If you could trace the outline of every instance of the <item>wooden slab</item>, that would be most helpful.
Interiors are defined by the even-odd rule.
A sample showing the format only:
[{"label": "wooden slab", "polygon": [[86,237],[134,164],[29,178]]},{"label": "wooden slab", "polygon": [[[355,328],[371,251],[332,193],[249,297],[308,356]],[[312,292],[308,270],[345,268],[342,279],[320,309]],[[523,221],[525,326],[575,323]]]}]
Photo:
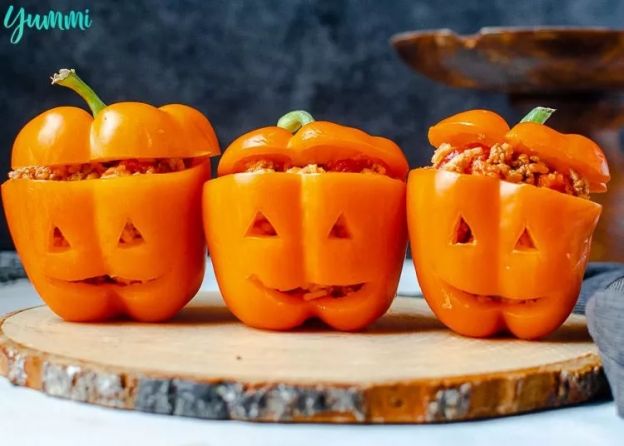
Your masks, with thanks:
[{"label": "wooden slab", "polygon": [[217,294],[203,294],[169,324],[144,324],[125,322],[102,324],[63,323],[44,306],[6,315],[0,322],[0,370],[13,384],[30,387],[54,396],[117,408],[211,419],[233,419],[254,421],[321,422],[424,423],[490,417],[573,404],[604,395],[607,387],[596,348],[589,338],[583,316],[572,316],[560,330],[544,342],[528,342],[503,338],[484,340],[464,338],[447,331],[437,321],[421,298],[397,298],[389,313],[364,333],[349,334],[330,331],[315,323],[294,332],[282,333],[261,331],[245,327],[230,315]]}]

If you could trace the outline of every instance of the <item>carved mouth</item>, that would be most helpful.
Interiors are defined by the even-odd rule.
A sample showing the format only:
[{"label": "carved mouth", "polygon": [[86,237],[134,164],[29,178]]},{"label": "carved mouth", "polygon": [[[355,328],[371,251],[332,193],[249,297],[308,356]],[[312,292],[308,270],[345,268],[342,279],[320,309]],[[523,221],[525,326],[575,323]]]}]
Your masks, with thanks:
[{"label": "carved mouth", "polygon": [[544,297],[528,298],[512,298],[496,295],[481,295],[468,292],[455,287],[447,283],[445,284],[453,294],[461,299],[471,301],[478,304],[487,305],[500,305],[504,306],[515,305],[531,305],[543,301]]},{"label": "carved mouth", "polygon": [[265,285],[255,276],[250,276],[249,280],[258,286],[264,289],[287,296],[299,298],[305,301],[310,301],[323,298],[330,298],[337,299],[347,297],[360,291],[365,287],[366,283],[358,283],[347,285],[326,285],[310,283],[298,287],[285,289],[269,287]]},{"label": "carved mouth", "polygon": [[512,304],[526,304],[537,303],[542,298],[518,299],[512,299],[501,296],[490,296],[476,295],[472,295],[475,300],[481,303],[492,303],[507,304],[505,305]]},{"label": "carved mouth", "polygon": [[95,276],[84,279],[77,280],[63,281],[68,283],[77,284],[82,284],[99,286],[104,285],[111,285],[124,287],[129,286],[145,284],[153,282],[159,278],[146,279],[148,280],[129,279],[117,276],[103,275],[98,275],[100,276]]}]

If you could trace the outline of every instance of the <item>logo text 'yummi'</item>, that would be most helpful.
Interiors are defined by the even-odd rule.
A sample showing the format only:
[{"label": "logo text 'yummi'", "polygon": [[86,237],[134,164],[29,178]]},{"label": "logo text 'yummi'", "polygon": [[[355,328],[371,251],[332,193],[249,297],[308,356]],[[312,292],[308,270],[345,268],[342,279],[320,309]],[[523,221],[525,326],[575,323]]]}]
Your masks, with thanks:
[{"label": "logo text 'yummi'", "polygon": [[7,9],[4,16],[3,25],[5,29],[12,30],[9,41],[13,44],[18,44],[22,39],[26,29],[32,29],[38,31],[54,30],[55,29],[63,31],[72,30],[86,30],[91,26],[92,21],[89,15],[89,8],[82,11],[73,11],[63,12],[52,10],[44,14],[35,14],[29,13],[21,6],[18,10],[11,4]]}]

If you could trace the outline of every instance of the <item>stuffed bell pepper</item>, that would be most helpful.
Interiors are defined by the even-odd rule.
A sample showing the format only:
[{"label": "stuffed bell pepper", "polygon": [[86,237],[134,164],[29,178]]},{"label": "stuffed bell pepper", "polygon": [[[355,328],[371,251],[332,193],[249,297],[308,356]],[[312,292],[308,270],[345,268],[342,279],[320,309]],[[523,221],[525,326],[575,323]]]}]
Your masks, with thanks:
[{"label": "stuffed bell pepper", "polygon": [[198,289],[203,278],[205,249],[201,220],[201,187],[210,175],[209,157],[219,153],[218,143],[211,124],[200,112],[187,106],[174,104],[157,108],[144,103],[126,102],[106,106],[99,98],[73,71],[63,69],[53,77],[53,83],[73,89],[86,100],[93,114],[76,107],[58,107],[44,112],[27,123],[17,136],[12,150],[12,170],[2,188],[2,199],[8,223],[17,251],[36,290],[55,313],[69,321],[98,321],[124,315],[142,321],[157,321],[171,317],[188,302]]},{"label": "stuffed bell pepper", "polygon": [[407,162],[399,147],[388,139],[371,136],[359,130],[333,123],[316,121],[306,112],[296,111],[283,116],[276,126],[258,129],[241,136],[227,148],[218,166],[219,178],[209,181],[204,188],[203,207],[206,238],[220,289],[229,308],[244,323],[257,328],[284,330],[298,326],[308,319],[316,317],[337,330],[358,330],[373,322],[387,310],[395,296],[407,242],[405,216],[405,179],[408,169]]},{"label": "stuffed bell pepper", "polygon": [[511,130],[503,119],[492,111],[476,110],[461,113],[441,121],[429,130],[429,141],[436,149],[432,159],[433,167],[411,170],[408,181],[407,210],[412,252],[418,278],[424,295],[437,317],[452,330],[467,336],[484,337],[506,330],[519,338],[531,339],[545,336],[560,326],[571,312],[577,299],[590,249],[592,235],[602,208],[588,198],[591,193],[605,191],[610,174],[602,151],[594,142],[580,135],[560,133],[543,124],[553,109],[537,108]]}]

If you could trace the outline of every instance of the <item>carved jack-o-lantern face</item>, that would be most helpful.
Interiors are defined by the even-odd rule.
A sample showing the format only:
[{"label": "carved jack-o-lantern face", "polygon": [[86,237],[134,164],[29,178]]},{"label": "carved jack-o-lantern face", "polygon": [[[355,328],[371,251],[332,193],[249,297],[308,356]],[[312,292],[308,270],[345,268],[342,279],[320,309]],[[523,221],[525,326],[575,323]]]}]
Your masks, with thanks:
[{"label": "carved jack-o-lantern face", "polygon": [[[449,327],[460,334],[482,337],[506,330],[518,337],[528,339],[545,336],[560,326],[572,310],[578,296],[590,249],[592,235],[601,211],[601,206],[589,200],[544,187],[549,183],[522,184],[504,181],[492,170],[493,176],[477,175],[467,161],[467,169],[459,173],[433,168],[414,169],[408,177],[407,214],[412,252],[418,278],[425,297],[438,318]],[[553,178],[560,178],[572,169],[586,181],[586,188],[592,192],[605,191],[609,173],[604,154],[594,142],[582,136],[562,134],[538,122],[523,122],[510,129],[501,117],[489,111],[473,110],[447,118],[431,128],[429,134],[430,143],[437,148],[444,144],[452,149],[443,162],[467,149],[477,147],[489,150],[495,144],[507,144],[508,148],[554,169]]]},{"label": "carved jack-o-lantern face", "polygon": [[[200,210],[202,184],[210,177],[209,156],[219,153],[216,137],[208,120],[195,109],[177,104],[157,108],[141,103],[118,103],[107,107],[93,95],[87,98],[96,118],[77,107],[60,107],[46,111],[32,120],[20,131],[13,148],[12,169],[76,169],[85,164],[151,159],[164,160],[174,158],[187,159],[187,167],[176,172],[132,175],[109,178],[57,181],[53,179],[11,178],[2,185],[2,199],[11,234],[28,276],[45,302],[63,319],[75,321],[97,321],[120,315],[146,321],[162,320],[171,317],[190,300],[200,286],[204,271],[205,253]],[[78,79],[71,74],[62,79]]]},{"label": "carved jack-o-lantern face", "polygon": [[[386,311],[395,294],[405,249],[404,183],[381,176],[367,176],[359,174],[329,173],[307,176],[282,173],[238,173],[210,181],[205,187],[204,213],[209,249],[221,291],[229,308],[244,322],[255,327],[275,329],[287,329],[299,325],[307,319],[316,316],[335,328],[351,331],[366,326]],[[311,284],[322,286],[349,287],[349,292],[342,295],[326,295],[316,299]]]},{"label": "carved jack-o-lantern face", "polygon": [[317,317],[336,329],[357,330],[371,323],[386,311],[395,295],[406,246],[405,199],[405,182],[387,175],[338,172],[307,174],[279,172],[244,172],[245,160],[261,158],[296,166],[311,163],[329,163],[332,157],[371,155],[366,148],[371,145],[382,162],[386,156],[391,172],[401,178],[408,168],[399,148],[389,141],[371,137],[359,131],[324,122],[306,124],[294,137],[284,129],[273,127],[257,130],[241,137],[227,149],[219,167],[222,177],[209,181],[204,187],[203,208],[207,242],[220,289],[229,308],[243,322],[254,327],[283,330],[298,326],[308,318]]},{"label": "carved jack-o-lantern face", "polygon": [[200,204],[201,185],[209,177],[209,166],[206,162],[183,172],[73,182],[21,180],[8,180],[1,188],[6,215],[14,242],[30,279],[40,295],[55,312],[67,320],[101,320],[123,313],[140,320],[161,320],[172,316],[196,293],[203,277],[205,251],[201,225]]},{"label": "carved jack-o-lantern face", "polygon": [[512,184],[488,177],[464,175],[432,169],[416,169],[409,174],[407,208],[412,252],[420,284],[427,301],[441,321],[457,332],[472,336],[487,336],[506,328],[520,338],[534,338],[542,336],[558,327],[570,313],[576,301],[589,253],[592,233],[600,215],[600,206],[590,201],[529,185]]}]

